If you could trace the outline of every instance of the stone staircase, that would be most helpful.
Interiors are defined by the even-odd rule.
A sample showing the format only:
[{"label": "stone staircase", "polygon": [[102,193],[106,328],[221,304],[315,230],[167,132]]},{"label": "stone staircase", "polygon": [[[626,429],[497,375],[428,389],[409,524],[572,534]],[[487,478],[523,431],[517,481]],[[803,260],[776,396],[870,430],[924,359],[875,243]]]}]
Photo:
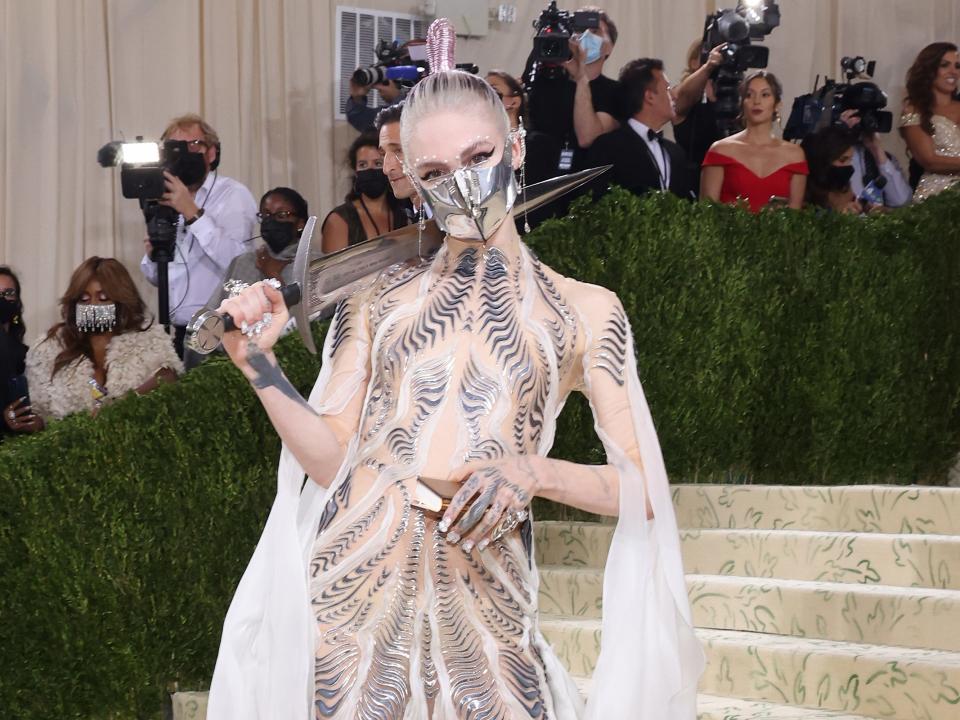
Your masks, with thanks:
[{"label": "stone staircase", "polygon": [[[694,622],[708,658],[699,701],[700,720],[798,720],[884,718],[899,720],[954,720],[960,717],[960,489],[881,486],[821,488],[754,486],[678,485],[673,488]],[[542,630],[574,677],[590,678],[599,650],[603,566],[614,527],[607,524],[540,521],[535,527],[537,555],[541,571],[540,605]],[[589,680],[577,681],[589,693]]]},{"label": "stone staircase", "polygon": [[[957,720],[960,716],[960,489],[883,486],[813,487],[675,485],[673,491],[695,624],[707,656],[699,701],[699,720],[862,720],[866,718],[901,720]],[[596,523],[547,521],[535,523],[537,557],[541,572],[540,605],[542,630],[586,694],[600,646],[603,568],[614,526]],[[198,720],[205,716],[205,693],[177,693],[173,697],[175,719]]]}]

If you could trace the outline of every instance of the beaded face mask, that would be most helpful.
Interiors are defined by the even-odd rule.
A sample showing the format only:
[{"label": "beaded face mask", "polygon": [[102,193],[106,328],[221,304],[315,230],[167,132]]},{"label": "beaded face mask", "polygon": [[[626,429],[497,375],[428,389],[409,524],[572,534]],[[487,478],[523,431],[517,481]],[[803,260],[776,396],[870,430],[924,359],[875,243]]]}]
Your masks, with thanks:
[{"label": "beaded face mask", "polygon": [[[512,153],[510,144],[506,142],[500,162],[485,168],[482,163],[460,167],[444,174],[419,177],[408,168],[408,173],[420,192],[424,202],[428,207],[439,227],[454,237],[487,241],[494,233],[509,213],[515,202],[518,191],[512,164]],[[418,158],[413,165],[417,167],[424,163],[430,164],[436,158]]]},{"label": "beaded face mask", "polygon": [[76,321],[77,329],[83,333],[98,333],[109,332],[114,328],[116,321],[116,303],[98,304],[85,304],[77,303],[76,308]]}]

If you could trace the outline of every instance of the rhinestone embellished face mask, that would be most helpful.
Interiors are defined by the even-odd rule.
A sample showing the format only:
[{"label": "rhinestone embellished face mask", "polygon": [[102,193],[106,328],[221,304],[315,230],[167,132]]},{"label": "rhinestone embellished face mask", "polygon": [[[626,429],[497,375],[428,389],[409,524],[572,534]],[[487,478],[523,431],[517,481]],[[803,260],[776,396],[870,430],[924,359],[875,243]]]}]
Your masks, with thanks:
[{"label": "rhinestone embellished face mask", "polygon": [[116,303],[100,304],[85,304],[77,303],[76,308],[76,322],[77,328],[80,332],[94,334],[108,332],[114,328],[116,321]]},{"label": "rhinestone embellished face mask", "polygon": [[422,197],[440,228],[456,238],[488,241],[514,206],[518,191],[513,169],[510,143],[504,145],[503,156],[497,164],[487,167],[477,165],[458,168],[444,175],[422,179],[410,172],[411,178],[419,189]]}]

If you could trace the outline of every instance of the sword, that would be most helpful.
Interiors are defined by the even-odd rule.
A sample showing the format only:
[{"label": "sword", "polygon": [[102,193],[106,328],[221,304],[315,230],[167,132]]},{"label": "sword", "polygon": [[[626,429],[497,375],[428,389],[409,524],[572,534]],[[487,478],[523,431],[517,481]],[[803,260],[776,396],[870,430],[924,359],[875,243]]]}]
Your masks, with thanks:
[{"label": "sword", "polygon": [[[310,319],[321,314],[344,298],[372,284],[384,269],[416,259],[428,259],[442,246],[444,235],[433,220],[428,221],[421,230],[415,223],[329,254],[323,255],[320,245],[321,237],[316,231],[317,217],[312,215],[307,221],[301,234],[293,269],[295,281],[281,287],[280,291],[296,325],[302,341],[311,353],[316,354],[317,350],[309,326]],[[554,178],[527,186],[522,201],[515,204],[513,212],[517,215],[536,209],[557,198],[592,181],[612,167],[608,165]],[[209,354],[218,348],[224,334],[236,328],[232,318],[208,309],[201,309],[187,326],[187,341],[191,349],[200,354]]]}]

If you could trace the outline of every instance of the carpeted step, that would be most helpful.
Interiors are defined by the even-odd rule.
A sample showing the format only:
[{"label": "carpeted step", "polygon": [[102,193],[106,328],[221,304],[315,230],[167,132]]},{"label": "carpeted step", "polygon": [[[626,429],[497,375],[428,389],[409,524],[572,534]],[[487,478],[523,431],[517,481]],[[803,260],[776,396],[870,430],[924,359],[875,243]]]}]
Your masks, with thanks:
[{"label": "carpeted step", "polygon": [[[938,535],[918,535],[785,530],[681,530],[684,567],[688,573],[761,577],[777,577],[798,580],[960,589],[960,536]],[[603,568],[614,526],[564,521],[547,521],[535,523],[536,551],[539,564]]]},{"label": "carpeted step", "polygon": [[697,720],[870,720],[864,716],[813,708],[785,705],[761,701],[722,697],[704,694],[699,694]]},{"label": "carpeted step", "polygon": [[[697,633],[704,645],[708,663],[699,687],[702,692],[713,695],[816,708],[878,718],[925,718],[929,720],[955,720],[960,703],[960,653],[847,643],[737,631],[698,629]],[[585,677],[592,674],[600,646],[600,621],[593,619],[550,618],[542,617],[541,629],[572,674]]]},{"label": "carpeted step", "polygon": [[699,627],[757,632],[849,642],[960,652],[960,591],[889,586],[708,575],[687,575],[686,579],[695,625]]},{"label": "carpeted step", "polygon": [[916,535],[785,530],[685,530],[681,532],[684,567],[687,573],[787,578],[786,579],[952,589],[960,589],[960,536],[936,535]]},{"label": "carpeted step", "polygon": [[752,528],[757,529],[790,529],[861,532],[960,534],[960,488],[905,486],[843,486],[831,487],[680,484],[671,487],[679,527],[694,529]]},{"label": "carpeted step", "polygon": [[[758,632],[842,641],[953,651],[960,651],[960,591],[923,588],[914,588],[712,575],[687,575],[686,579],[695,625],[700,627]],[[541,615],[599,619],[602,613],[603,572],[599,569],[541,565],[539,599]]]}]

